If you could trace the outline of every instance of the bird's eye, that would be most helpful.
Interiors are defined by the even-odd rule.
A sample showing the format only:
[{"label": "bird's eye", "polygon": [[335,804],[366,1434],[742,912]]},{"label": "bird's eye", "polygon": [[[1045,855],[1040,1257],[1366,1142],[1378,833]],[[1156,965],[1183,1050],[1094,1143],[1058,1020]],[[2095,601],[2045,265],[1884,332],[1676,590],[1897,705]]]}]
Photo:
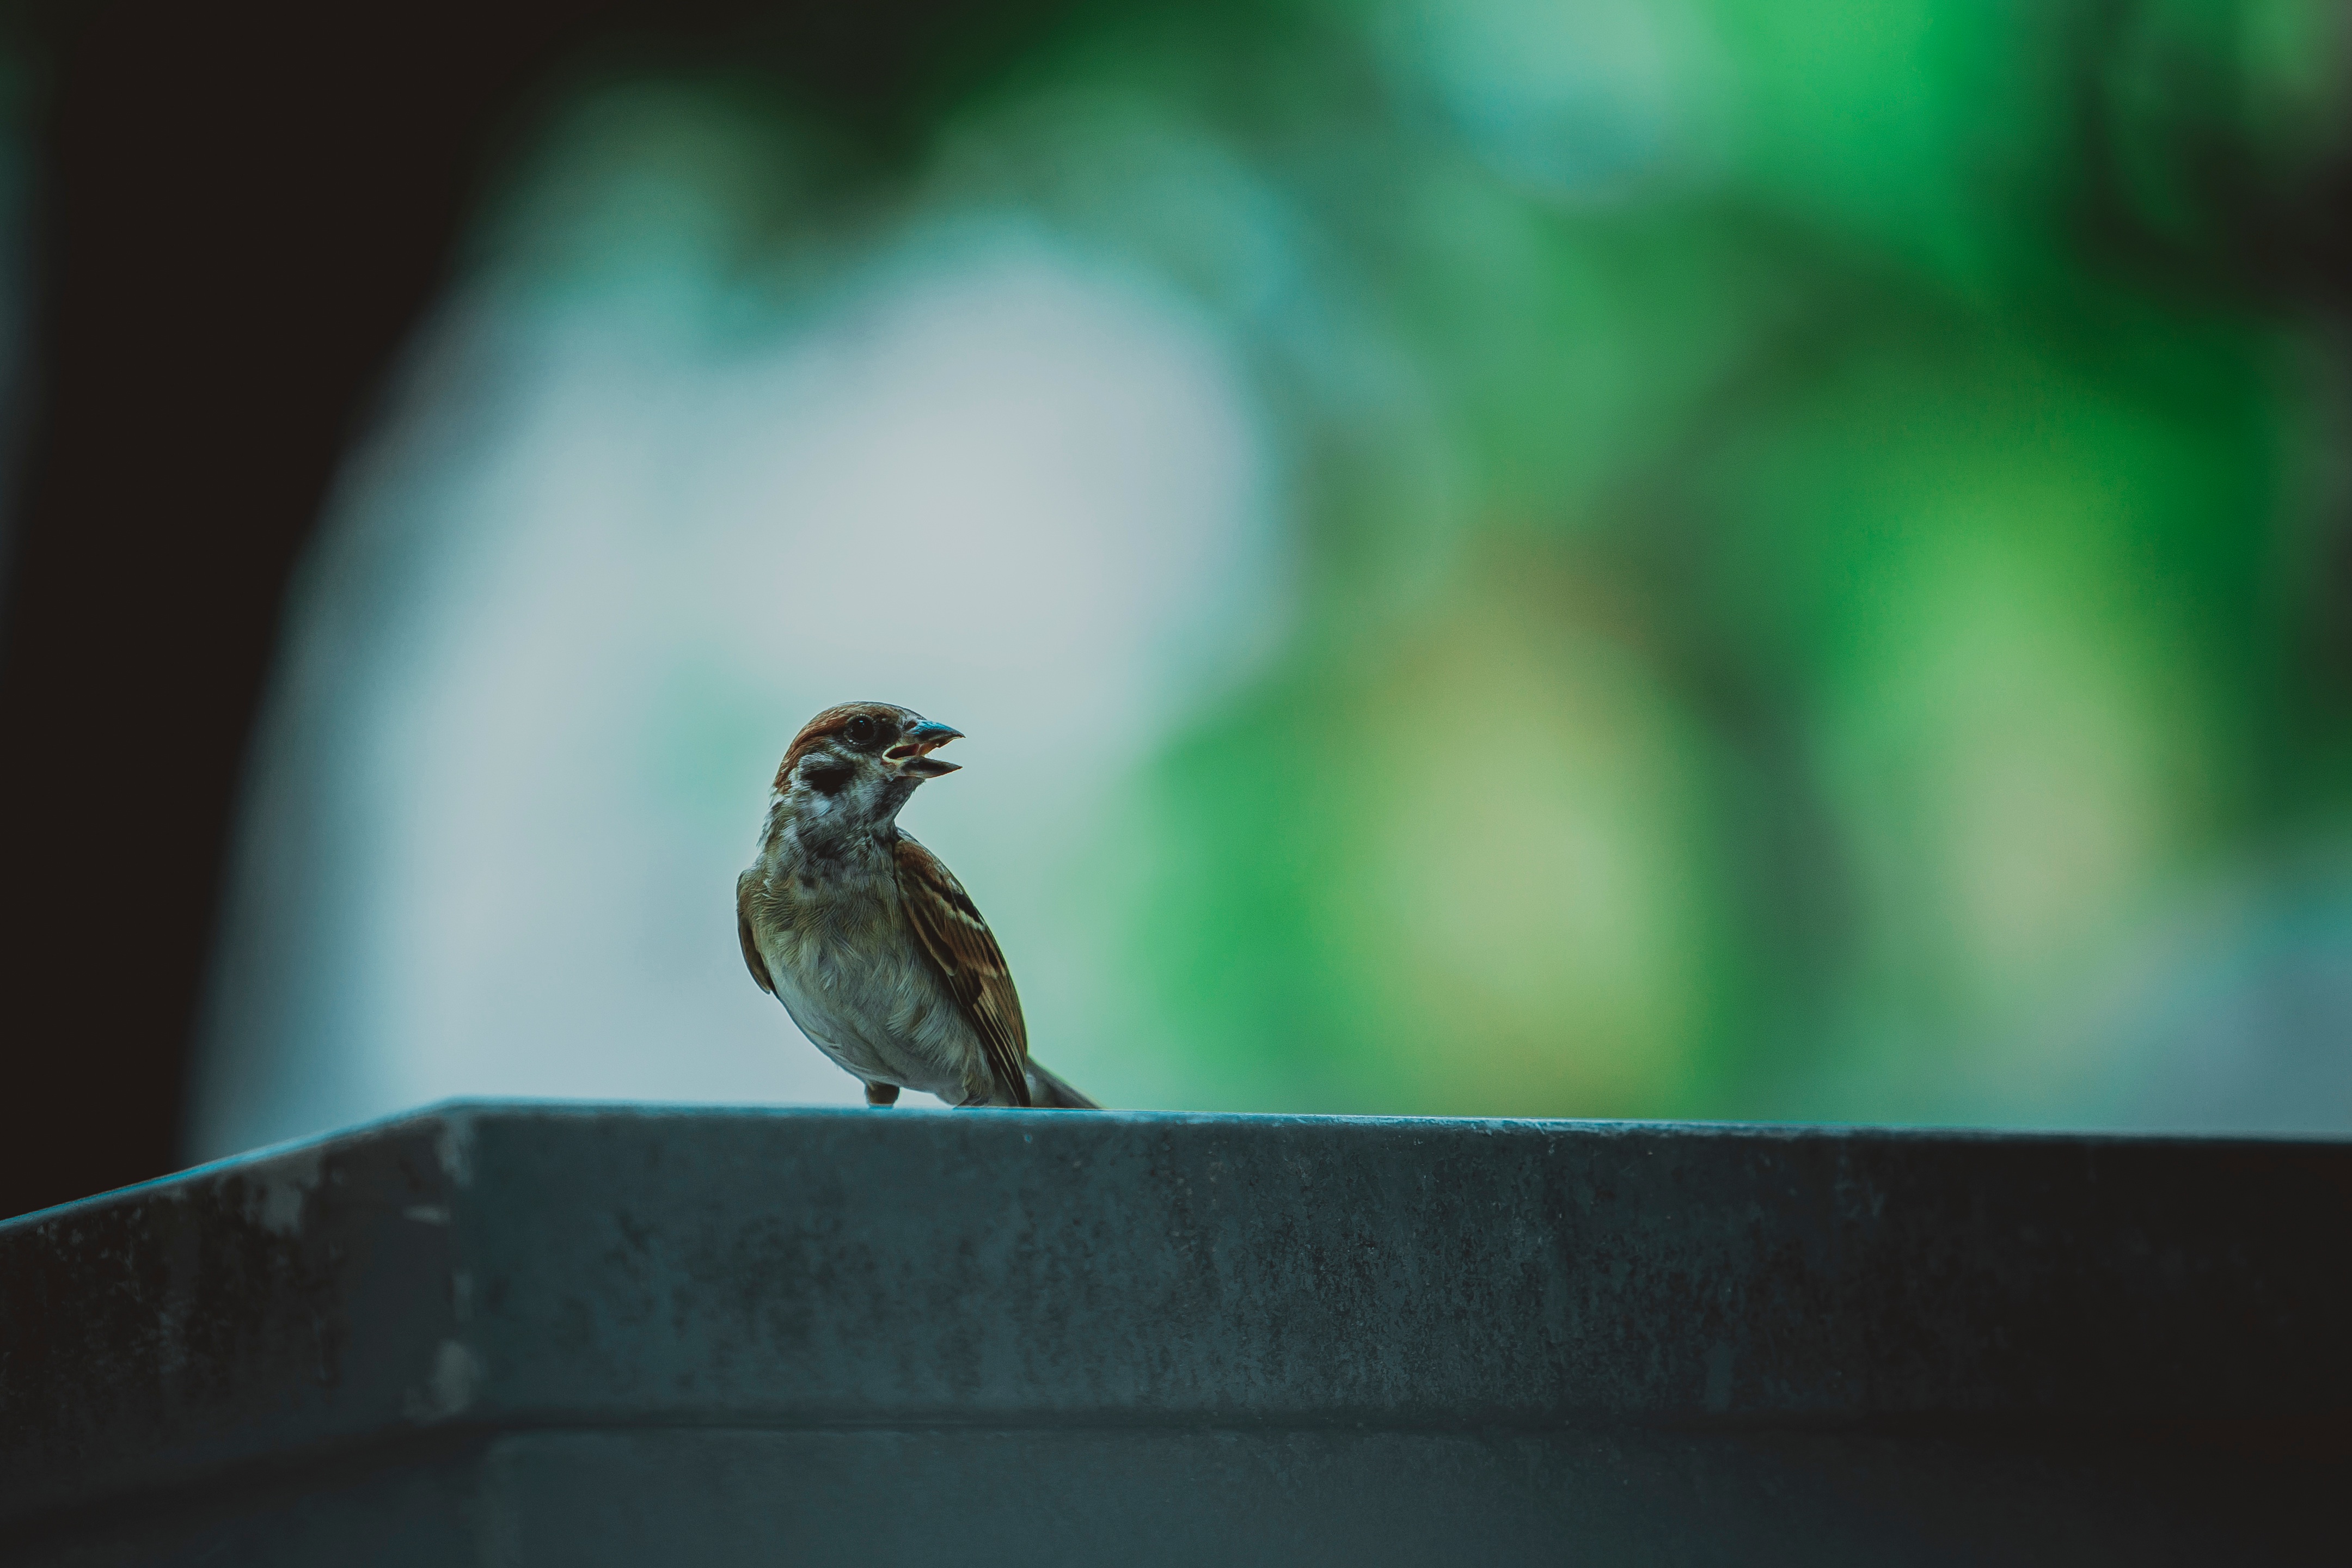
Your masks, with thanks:
[{"label": "bird's eye", "polygon": [[855,745],[863,746],[868,745],[873,742],[876,732],[876,723],[869,716],[858,715],[848,721],[845,731],[847,739]]}]

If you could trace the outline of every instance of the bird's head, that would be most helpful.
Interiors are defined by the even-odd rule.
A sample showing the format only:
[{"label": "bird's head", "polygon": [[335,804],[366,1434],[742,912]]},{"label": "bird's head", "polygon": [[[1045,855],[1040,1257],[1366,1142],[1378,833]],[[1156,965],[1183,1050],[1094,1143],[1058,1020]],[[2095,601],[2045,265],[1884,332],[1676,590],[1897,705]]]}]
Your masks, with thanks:
[{"label": "bird's head", "polygon": [[774,782],[775,793],[798,813],[846,826],[881,824],[891,820],[921,782],[958,770],[958,764],[935,759],[929,753],[961,735],[959,731],[896,705],[856,701],[821,711],[803,727],[786,752]]}]

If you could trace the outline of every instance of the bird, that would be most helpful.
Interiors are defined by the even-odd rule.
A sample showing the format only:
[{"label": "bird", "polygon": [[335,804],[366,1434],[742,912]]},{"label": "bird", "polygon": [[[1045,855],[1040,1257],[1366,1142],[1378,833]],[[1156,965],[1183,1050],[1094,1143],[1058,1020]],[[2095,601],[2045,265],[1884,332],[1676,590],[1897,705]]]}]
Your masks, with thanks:
[{"label": "bird", "polygon": [[935,855],[897,826],[898,816],[922,782],[961,770],[931,754],[962,732],[902,707],[882,702],[851,702],[824,709],[799,730],[778,766],[754,860],[737,879],[738,929],[743,959],[755,983],[778,999],[799,1029],[828,1058],[863,1083],[868,1106],[887,1107],[908,1088],[929,1093],[950,1105],[1099,1110],[1099,1105],[1030,1058],[1022,1006],[999,943],[961,884]]}]

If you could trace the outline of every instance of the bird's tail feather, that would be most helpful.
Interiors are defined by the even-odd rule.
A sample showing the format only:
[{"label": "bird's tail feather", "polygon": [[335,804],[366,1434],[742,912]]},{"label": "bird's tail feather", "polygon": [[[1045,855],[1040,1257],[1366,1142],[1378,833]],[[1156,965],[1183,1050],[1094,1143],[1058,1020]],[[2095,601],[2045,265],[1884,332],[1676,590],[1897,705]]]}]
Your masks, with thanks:
[{"label": "bird's tail feather", "polygon": [[1101,1110],[1100,1106],[1040,1064],[1031,1059],[1026,1065],[1032,1105],[1038,1108]]}]

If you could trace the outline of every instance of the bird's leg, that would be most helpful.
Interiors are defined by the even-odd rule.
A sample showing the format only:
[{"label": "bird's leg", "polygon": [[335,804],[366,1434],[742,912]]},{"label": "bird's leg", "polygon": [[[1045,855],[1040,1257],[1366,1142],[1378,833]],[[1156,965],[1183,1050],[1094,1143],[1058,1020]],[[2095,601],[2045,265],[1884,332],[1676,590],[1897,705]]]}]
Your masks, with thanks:
[{"label": "bird's leg", "polygon": [[865,1086],[866,1100],[871,1108],[886,1108],[893,1105],[898,1100],[901,1091],[899,1085],[889,1083],[869,1083]]}]

